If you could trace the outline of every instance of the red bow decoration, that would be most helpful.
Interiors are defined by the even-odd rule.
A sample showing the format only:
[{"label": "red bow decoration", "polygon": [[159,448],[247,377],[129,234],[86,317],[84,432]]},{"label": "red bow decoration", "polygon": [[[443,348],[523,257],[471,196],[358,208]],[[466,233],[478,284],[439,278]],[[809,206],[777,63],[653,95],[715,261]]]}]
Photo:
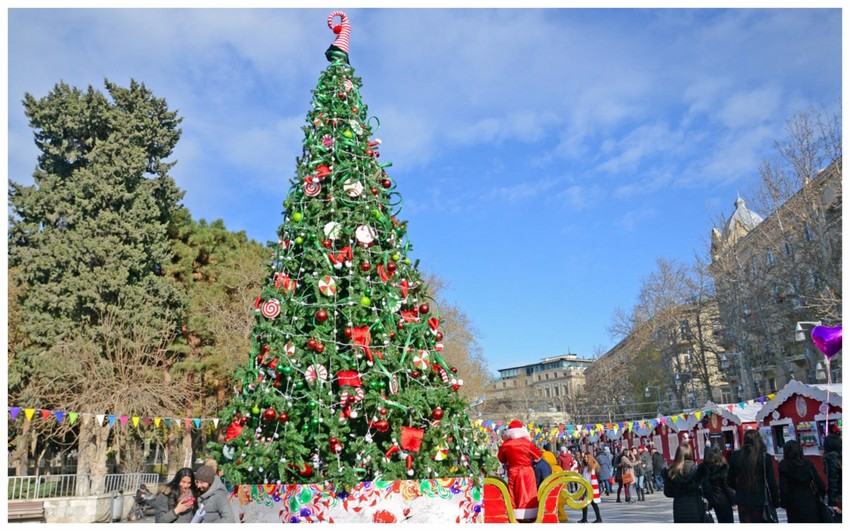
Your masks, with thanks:
[{"label": "red bow decoration", "polygon": [[405,279],[400,282],[402,297],[406,299],[408,295],[409,285],[408,281]]},{"label": "red bow decoration", "polygon": [[338,269],[342,267],[343,263],[352,261],[352,251],[350,246],[346,246],[336,252],[329,253],[329,259],[334,267]]},{"label": "red bow decoration", "polygon": [[424,434],[424,429],[409,427],[402,427],[401,440],[401,446],[404,450],[416,453],[420,450]]},{"label": "red bow decoration", "polygon": [[371,343],[371,334],[368,326],[353,328],[352,333],[352,342],[357,346],[361,347],[367,357],[369,364],[373,363],[373,357],[370,348],[368,347]]},{"label": "red bow decoration", "polygon": [[227,442],[237,437],[241,434],[243,427],[240,422],[239,418],[233,420],[228,428],[226,433],[225,442]]},{"label": "red bow decoration", "polygon": [[361,380],[357,371],[342,371],[337,374],[338,383],[340,387],[344,386],[359,387],[363,386]]},{"label": "red bow decoration", "polygon": [[428,319],[428,324],[431,331],[435,334],[437,333],[437,329],[439,325],[439,319],[436,317],[432,317]]},{"label": "red bow decoration", "polygon": [[282,289],[288,292],[293,291],[296,287],[296,282],[286,274],[279,272],[274,275],[275,288],[279,289],[284,288]]},{"label": "red bow decoration", "polygon": [[410,322],[418,323],[419,321],[418,311],[414,310],[402,310],[401,315],[403,319],[406,323],[412,323]]},{"label": "red bow decoration", "polygon": [[389,271],[385,268],[383,264],[378,264],[376,268],[378,274],[380,278],[384,282],[388,282],[392,277],[395,273],[395,271]]}]

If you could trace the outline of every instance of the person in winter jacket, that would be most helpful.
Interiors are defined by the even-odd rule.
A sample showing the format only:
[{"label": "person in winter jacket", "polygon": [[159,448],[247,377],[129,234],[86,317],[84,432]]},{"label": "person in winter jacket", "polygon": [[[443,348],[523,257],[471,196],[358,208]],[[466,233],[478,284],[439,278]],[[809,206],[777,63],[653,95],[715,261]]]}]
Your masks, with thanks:
[{"label": "person in winter jacket", "polygon": [[728,465],[724,457],[722,449],[718,447],[711,447],[706,452],[704,460],[700,465],[703,469],[702,473],[703,477],[702,486],[703,495],[713,509],[718,523],[734,523],[733,507],[735,492],[729,486],[727,481]]},{"label": "person in winter jacket", "polygon": [[841,457],[842,445],[841,438],[838,433],[834,432],[827,435],[824,441],[823,465],[825,476],[827,480],[827,504],[836,510],[836,515],[840,515],[842,502],[841,498],[842,488],[842,455]]},{"label": "person in winter jacket", "polygon": [[821,522],[817,504],[819,500],[826,492],[826,488],[811,462],[803,457],[802,450],[798,441],[791,440],[785,442],[783,452],[784,458],[778,465],[779,473],[780,506],[786,509],[788,523],[817,523]]},{"label": "person in winter jacket", "polygon": [[172,480],[160,488],[153,502],[155,510],[155,523],[190,523],[198,506],[197,502],[198,492],[195,486],[195,477],[191,468],[182,468],[175,475]]},{"label": "person in winter jacket", "polygon": [[610,495],[612,488],[610,481],[613,475],[611,456],[609,447],[606,445],[596,454],[595,458],[599,466],[599,469],[597,477],[605,492],[606,496]]},{"label": "person in winter jacket", "polygon": [[568,451],[566,446],[561,446],[559,450],[558,460],[558,464],[563,470],[568,471],[572,468],[573,464],[573,457]]},{"label": "person in winter jacket", "polygon": [[[624,449],[620,457],[621,486],[625,488],[625,503],[633,503],[637,502],[630,496],[630,487],[635,481],[634,467],[637,463],[636,459],[632,459],[629,449]],[[618,487],[618,497],[617,501],[619,502],[620,489]]]},{"label": "person in winter jacket", "polygon": [[668,470],[665,480],[663,492],[666,497],[673,498],[673,515],[674,523],[702,523],[705,519],[705,506],[701,492],[702,472],[700,467],[695,463],[692,447],[688,444],[683,444],[678,447],[674,461]]},{"label": "person in winter jacket", "polygon": [[203,523],[236,523],[236,517],[229,499],[229,494],[223,483],[211,466],[204,464],[195,472],[195,481],[200,494],[199,503],[200,507],[195,516]]},{"label": "person in winter jacket", "polygon": [[640,446],[639,451],[639,455],[641,462],[641,467],[643,468],[644,480],[644,494],[649,493],[649,494],[653,493],[653,480],[654,476],[652,458],[649,452],[645,446]]},{"label": "person in winter jacket", "polygon": [[645,475],[642,461],[639,455],[637,448],[632,447],[629,452],[630,457],[634,463],[633,471],[635,478],[635,488],[636,496],[638,501],[645,501],[644,489],[645,479]]},{"label": "person in winter jacket", "polygon": [[663,489],[663,481],[666,468],[666,462],[662,454],[653,446],[650,450],[653,468],[653,472],[655,484],[655,489],[659,491]]},{"label": "person in winter jacket", "polygon": [[[599,509],[600,493],[598,482],[597,473],[599,469],[599,465],[589,449],[580,459],[579,466],[582,477],[590,483],[592,487],[592,494],[591,505],[594,511],[596,519],[592,522],[597,523],[603,523]],[[577,522],[581,523],[588,523],[587,517],[588,511],[586,505],[582,510],[582,519]]]},{"label": "person in winter jacket", "polygon": [[740,523],[758,523],[765,522],[762,517],[765,504],[769,495],[770,503],[774,509],[779,507],[779,495],[773,461],[773,457],[768,454],[764,443],[756,429],[745,430],[742,449],[734,451],[730,457],[727,478],[729,486],[735,490],[735,503],[738,507],[738,517]]},{"label": "person in winter jacket", "polygon": [[506,465],[508,477],[508,489],[515,516],[518,521],[527,521],[536,519],[538,509],[537,486],[533,466],[533,462],[542,458],[542,452],[530,441],[530,435],[527,430],[519,420],[513,420],[503,435],[504,441],[499,449],[497,457],[499,461]]}]

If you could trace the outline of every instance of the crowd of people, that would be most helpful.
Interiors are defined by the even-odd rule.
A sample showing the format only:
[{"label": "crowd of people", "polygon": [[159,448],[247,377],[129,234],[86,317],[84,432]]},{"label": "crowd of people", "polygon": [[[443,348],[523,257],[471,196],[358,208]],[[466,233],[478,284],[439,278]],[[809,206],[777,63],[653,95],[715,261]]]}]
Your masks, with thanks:
[{"label": "crowd of people", "polygon": [[[645,501],[647,495],[659,492],[673,499],[673,519],[675,523],[733,522],[736,508],[740,523],[778,522],[777,509],[784,508],[789,523],[841,522],[841,436],[835,428],[825,437],[822,460],[825,483],[813,463],[804,457],[800,444],[794,440],[786,440],[782,448],[782,461],[776,466],[757,430],[745,430],[741,449],[727,454],[720,448],[707,443],[701,463],[697,464],[692,443],[687,441],[678,447],[669,467],[662,454],[653,445],[623,448],[617,443],[586,445],[581,449],[561,446],[556,457],[546,443],[539,447],[533,443],[527,429],[517,420],[513,420],[504,434],[498,453],[517,521],[532,521],[537,515],[538,505],[537,488],[550,473],[562,470],[578,472],[593,487],[589,506],[594,510],[596,523],[602,522],[599,501],[602,495],[616,495],[616,503],[636,503]],[[584,507],[580,523],[588,522],[588,508]]]}]

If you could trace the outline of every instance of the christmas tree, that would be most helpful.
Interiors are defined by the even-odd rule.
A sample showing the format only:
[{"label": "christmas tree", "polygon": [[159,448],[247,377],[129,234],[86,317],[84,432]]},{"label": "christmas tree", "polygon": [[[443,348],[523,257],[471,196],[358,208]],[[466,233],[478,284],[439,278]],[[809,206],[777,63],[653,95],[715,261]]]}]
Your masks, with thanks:
[{"label": "christmas tree", "polygon": [[463,381],[441,355],[440,317],[416,266],[409,257],[412,247],[406,236],[406,224],[395,216],[401,200],[386,169],[392,164],[378,162],[380,139],[372,139],[372,121],[360,96],[361,82],[350,65],[348,51],[350,27],[346,14],[334,11],[327,20],[337,37],[325,54],[330,64],[320,75],[307,117],[303,147],[284,205],[284,219],[268,266],[270,275],[255,304],[256,317],[250,361],[237,372],[237,394],[221,416],[227,429],[223,443],[209,444],[227,479],[234,483],[311,483],[327,481],[343,486],[373,480],[427,479],[436,477],[477,476],[495,462],[466,414],[468,406],[458,393]]}]

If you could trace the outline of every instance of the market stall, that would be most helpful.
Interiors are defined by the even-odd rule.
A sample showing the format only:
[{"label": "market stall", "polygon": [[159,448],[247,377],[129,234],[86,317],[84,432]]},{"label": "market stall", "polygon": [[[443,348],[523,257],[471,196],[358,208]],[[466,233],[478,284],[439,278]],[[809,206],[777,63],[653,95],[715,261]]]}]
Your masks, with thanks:
[{"label": "market stall", "polygon": [[700,460],[705,453],[706,442],[710,441],[712,446],[721,447],[727,459],[733,450],[740,449],[744,430],[757,427],[756,415],[764,405],[757,401],[752,401],[733,404],[718,404],[708,401],[702,409],[703,417],[694,427],[698,453]]}]

